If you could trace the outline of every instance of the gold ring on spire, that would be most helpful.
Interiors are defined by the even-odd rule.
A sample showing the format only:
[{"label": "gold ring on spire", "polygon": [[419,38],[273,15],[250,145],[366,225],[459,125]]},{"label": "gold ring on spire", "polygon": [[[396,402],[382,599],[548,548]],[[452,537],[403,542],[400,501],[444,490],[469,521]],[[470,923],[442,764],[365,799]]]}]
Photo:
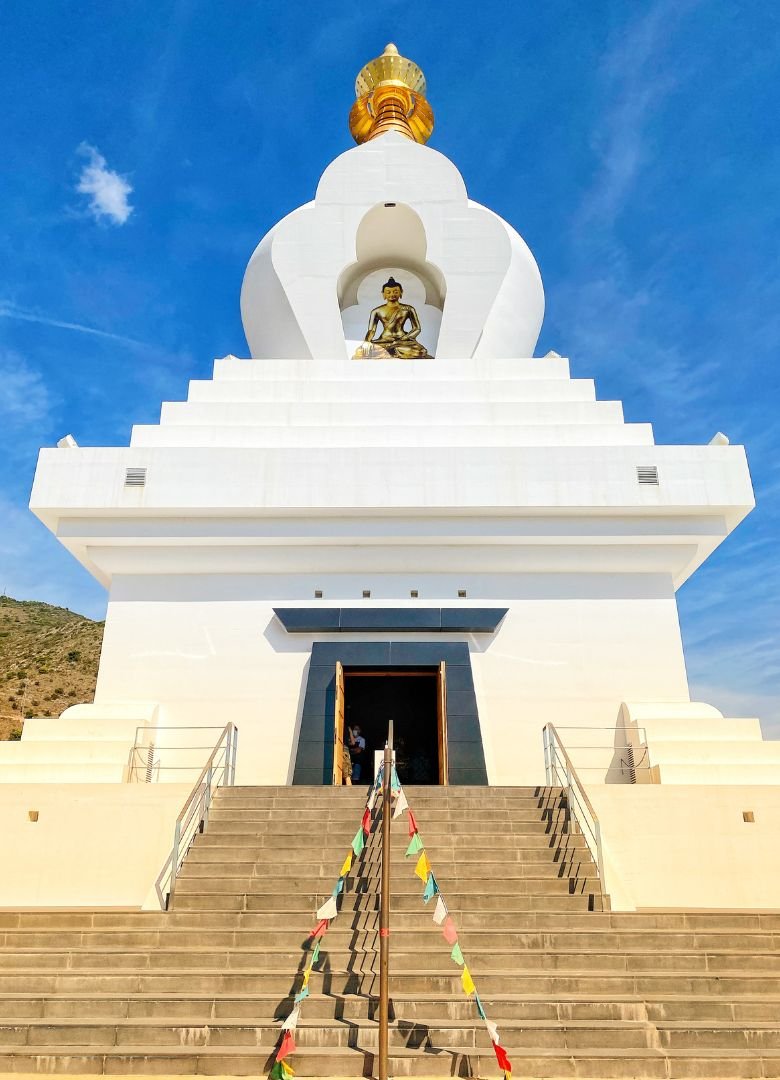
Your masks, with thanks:
[{"label": "gold ring on spire", "polygon": [[372,60],[362,68],[356,79],[355,90],[357,99],[350,112],[349,121],[350,130],[356,142],[361,144],[393,130],[419,143],[427,143],[434,126],[433,111],[425,96],[426,84],[422,70],[412,61],[400,56],[395,45],[388,43],[382,55]]}]

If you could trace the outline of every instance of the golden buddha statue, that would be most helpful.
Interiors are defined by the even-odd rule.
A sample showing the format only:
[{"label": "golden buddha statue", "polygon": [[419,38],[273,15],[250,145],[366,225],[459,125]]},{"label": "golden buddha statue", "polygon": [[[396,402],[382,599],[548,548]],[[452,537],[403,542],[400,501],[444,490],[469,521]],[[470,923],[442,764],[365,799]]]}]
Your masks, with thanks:
[{"label": "golden buddha statue", "polygon": [[[368,329],[363,344],[355,351],[354,358],[381,359],[385,358],[416,359],[432,358],[424,346],[416,340],[422,329],[415,307],[401,302],[403,287],[391,276],[382,288],[384,303],[370,312]],[[381,332],[374,337],[381,323]]]}]

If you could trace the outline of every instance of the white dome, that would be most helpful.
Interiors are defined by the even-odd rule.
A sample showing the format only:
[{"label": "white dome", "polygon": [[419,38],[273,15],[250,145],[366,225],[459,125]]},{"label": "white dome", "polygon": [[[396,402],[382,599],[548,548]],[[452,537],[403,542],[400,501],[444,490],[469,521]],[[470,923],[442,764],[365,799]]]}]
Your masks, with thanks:
[{"label": "white dome", "polygon": [[328,166],[320,180],[314,201],[294,211],[268,232],[251,257],[243,282],[241,304],[244,327],[252,357],[343,358],[348,347],[341,310],[355,303],[353,285],[372,272],[390,265],[425,282],[427,302],[442,313],[435,355],[441,358],[494,357],[527,357],[533,355],[544,314],[544,292],[538,268],[528,247],[514,229],[493,212],[469,200],[463,179],[454,165],[440,153],[392,132],[344,153]]}]

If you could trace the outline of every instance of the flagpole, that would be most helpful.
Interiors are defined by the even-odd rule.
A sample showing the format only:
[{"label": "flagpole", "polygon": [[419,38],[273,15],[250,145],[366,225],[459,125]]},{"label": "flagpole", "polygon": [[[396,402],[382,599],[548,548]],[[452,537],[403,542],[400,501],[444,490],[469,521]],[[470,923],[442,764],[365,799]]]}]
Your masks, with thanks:
[{"label": "flagpole", "polygon": [[389,942],[390,886],[390,845],[391,801],[393,758],[393,722],[392,717],[389,722],[387,739],[384,752],[383,794],[382,803],[382,840],[379,948],[380,972],[379,1047],[379,1065],[378,1074],[379,1080],[388,1080],[389,966]]}]

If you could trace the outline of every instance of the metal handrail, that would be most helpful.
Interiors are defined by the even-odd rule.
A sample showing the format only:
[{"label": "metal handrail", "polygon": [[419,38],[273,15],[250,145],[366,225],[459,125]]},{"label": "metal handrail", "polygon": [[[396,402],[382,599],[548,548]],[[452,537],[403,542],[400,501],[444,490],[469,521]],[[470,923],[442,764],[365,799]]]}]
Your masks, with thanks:
[{"label": "metal handrail", "polygon": [[202,768],[201,763],[185,765],[163,765],[160,757],[155,755],[162,751],[214,751],[214,742],[203,745],[192,744],[162,745],[154,740],[160,732],[174,731],[178,733],[187,731],[210,732],[223,732],[224,728],[218,725],[179,726],[175,725],[150,727],[140,725],[136,727],[133,745],[129,750],[127,779],[130,783],[139,781],[141,774],[144,782],[149,783],[156,779],[159,783],[161,772],[196,771]]},{"label": "metal handrail", "polygon": [[389,945],[390,923],[390,843],[393,755],[394,750],[393,729],[393,719],[389,718],[388,734],[384,749],[382,787],[382,840],[381,863],[379,947],[380,976],[378,1080],[388,1080],[389,1022]]},{"label": "metal handrail", "polygon": [[224,728],[176,820],[172,848],[155,883],[156,892],[162,909],[168,910],[172,901],[178,875],[185,857],[197,834],[203,832],[206,826],[214,787],[234,785],[238,735],[238,728],[232,723],[228,723]]},{"label": "metal handrail", "polygon": [[[599,819],[571,760],[559,737],[554,724],[546,723],[543,729],[546,780],[549,787],[559,786],[565,787],[568,807],[573,813],[596,864],[598,875],[603,887],[604,883],[604,872],[602,838]],[[563,765],[565,784],[560,784],[560,775],[559,764]],[[584,810],[590,815],[590,821],[585,817]]]}]

